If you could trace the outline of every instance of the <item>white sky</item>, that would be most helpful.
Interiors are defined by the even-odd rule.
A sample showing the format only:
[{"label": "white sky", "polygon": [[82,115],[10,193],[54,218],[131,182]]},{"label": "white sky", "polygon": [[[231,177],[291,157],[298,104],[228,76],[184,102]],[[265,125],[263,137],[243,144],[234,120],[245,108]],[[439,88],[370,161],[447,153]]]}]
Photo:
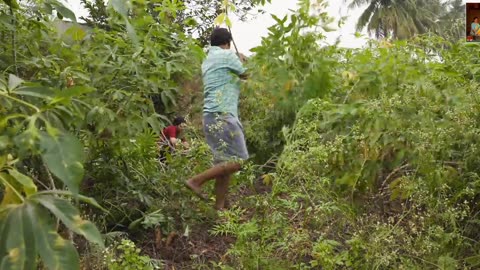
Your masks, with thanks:
[{"label": "white sky", "polygon": [[[280,17],[280,18],[289,13],[289,9],[296,9],[297,0],[272,0],[272,4],[268,4],[263,8],[267,13],[263,15],[259,15],[256,19],[245,22],[241,22],[232,17],[232,30],[235,41],[239,50],[245,54],[249,54],[249,50],[254,47],[260,45],[262,37],[268,34],[268,27],[276,23],[269,14],[274,14]],[[328,0],[329,5],[327,9],[330,16],[334,17],[337,21],[331,24],[337,30],[326,34],[327,38],[327,43],[332,44],[340,37],[340,46],[345,47],[361,47],[366,44],[367,38],[357,38],[354,36],[355,32],[355,26],[358,19],[364,8],[357,9],[353,10],[349,9],[344,0]],[[89,15],[83,8],[79,0],[64,0],[71,9],[76,13],[77,17]],[[338,30],[337,20],[343,16],[348,16],[344,25]],[[469,0],[463,2],[480,2],[480,0]]]},{"label": "white sky", "polygon": [[[250,54],[248,50],[261,44],[261,37],[268,35],[268,27],[276,23],[269,14],[274,14],[281,17],[289,13],[289,9],[296,9],[297,0],[272,0],[272,4],[268,4],[262,8],[267,13],[257,16],[257,19],[242,22],[232,17],[232,32],[238,49],[246,54]],[[359,39],[354,36],[356,22],[362,10],[349,10],[343,0],[328,0],[329,3],[328,12],[332,17],[339,18],[348,15],[349,17],[341,29],[333,32],[327,33],[327,42],[332,45],[340,35],[341,41],[340,46],[347,47],[360,47],[366,43],[365,39]],[[74,11],[77,17],[88,16],[88,12],[83,8],[79,0],[64,0],[63,2]],[[338,29],[337,22],[331,24]]]},{"label": "white sky", "polygon": [[[276,23],[269,14],[274,14],[281,18],[285,15],[290,13],[289,9],[296,9],[297,4],[297,0],[272,0],[272,3],[265,6],[266,14],[259,16],[254,20],[246,22],[233,21],[232,31],[239,50],[243,51],[247,51],[252,48],[259,45],[262,37],[268,34],[268,27]],[[340,36],[340,46],[345,47],[362,47],[366,42],[366,38],[359,39],[354,36],[355,30],[356,22],[363,9],[350,10],[343,0],[328,0],[329,5],[327,9],[328,14],[336,19],[331,25],[336,31],[326,33],[327,38],[326,42],[333,45]],[[338,25],[338,20],[343,16],[349,16],[344,24],[339,30]]]}]

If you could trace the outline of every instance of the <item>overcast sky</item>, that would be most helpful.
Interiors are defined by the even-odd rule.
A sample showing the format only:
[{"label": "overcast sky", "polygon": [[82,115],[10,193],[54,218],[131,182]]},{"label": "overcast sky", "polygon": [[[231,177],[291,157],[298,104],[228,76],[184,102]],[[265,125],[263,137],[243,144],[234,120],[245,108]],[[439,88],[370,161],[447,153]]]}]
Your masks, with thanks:
[{"label": "overcast sky", "polygon": [[[245,22],[241,22],[232,17],[232,30],[236,44],[241,52],[248,54],[249,50],[254,47],[260,45],[262,37],[268,34],[268,27],[274,24],[274,21],[269,14],[274,14],[280,17],[289,13],[289,9],[296,9],[297,0],[272,0],[272,3],[264,7],[266,14],[258,16],[256,19]],[[336,31],[327,33],[327,42],[332,45],[340,37],[340,46],[345,47],[362,47],[366,42],[366,38],[356,38],[354,35],[356,22],[364,8],[350,10],[343,0],[328,0],[329,4],[328,13],[337,20],[343,16],[349,16],[345,24],[339,29],[336,22],[331,25],[336,27]],[[76,13],[77,17],[89,15],[83,8],[79,0],[64,0],[71,9]],[[468,0],[468,2],[480,2],[480,0]]]},{"label": "overcast sky", "polygon": [[[275,23],[269,14],[274,14],[280,17],[290,13],[288,9],[296,9],[297,0],[272,0],[272,4],[268,4],[263,8],[267,13],[257,16],[257,18],[246,22],[241,22],[232,17],[232,30],[235,41],[239,50],[247,54],[251,48],[260,45],[262,37],[268,34],[268,27]],[[365,44],[365,39],[359,39],[354,37],[355,29],[355,23],[362,10],[349,10],[342,0],[329,0],[329,4],[328,11],[330,15],[336,18],[348,15],[349,17],[345,25],[336,31],[327,33],[327,42],[333,44],[338,37],[341,36],[341,46],[350,47],[359,47]],[[64,0],[71,9],[76,13],[77,17],[89,15],[82,6],[79,0]],[[336,22],[331,25],[338,28]]]}]

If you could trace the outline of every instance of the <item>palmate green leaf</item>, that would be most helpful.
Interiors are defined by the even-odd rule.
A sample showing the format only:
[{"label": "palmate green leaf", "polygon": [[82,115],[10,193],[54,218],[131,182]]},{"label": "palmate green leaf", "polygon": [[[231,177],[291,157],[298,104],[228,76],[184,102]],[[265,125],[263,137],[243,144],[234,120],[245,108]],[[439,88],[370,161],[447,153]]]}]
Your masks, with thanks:
[{"label": "palmate green leaf", "polygon": [[20,211],[17,210],[22,207],[14,207],[8,212],[4,218],[5,225],[1,234],[2,239],[0,243],[2,246],[0,256],[0,269],[22,269],[24,265],[25,261],[25,245],[24,236],[22,230],[23,225]]},{"label": "palmate green leaf", "polygon": [[80,184],[84,174],[84,169],[82,164],[84,160],[84,155],[83,146],[77,138],[69,134],[63,134],[54,137],[42,132],[40,139],[40,145],[43,151],[42,157],[46,164],[53,174],[65,183],[73,194],[78,194]]},{"label": "palmate green leaf", "polygon": [[36,251],[35,236],[32,222],[35,222],[36,217],[29,216],[29,211],[27,210],[36,206],[29,203],[9,208],[5,214],[0,220],[0,269],[10,269],[14,270],[19,269],[36,269]]},{"label": "palmate green leaf", "polygon": [[221,15],[220,13],[214,21],[215,26],[216,25],[220,25],[225,21],[226,15],[225,13],[221,13]]},{"label": "palmate green leaf", "polygon": [[35,232],[35,241],[37,245],[37,248],[42,260],[48,269],[64,269],[79,270],[79,257],[72,243],[64,239],[56,232],[54,223],[46,210],[37,206],[27,208],[28,214],[33,223],[33,228]]},{"label": "palmate green leaf", "polygon": [[71,230],[76,233],[81,235],[91,242],[95,243],[102,247],[104,246],[104,244],[100,233],[93,223],[82,219],[78,210],[74,207],[66,200],[58,198],[51,196],[43,195],[41,196],[36,196],[31,200],[34,200],[48,209],[58,218]]},{"label": "palmate green leaf", "polygon": [[27,201],[23,204],[0,209],[0,269],[36,269],[37,255],[37,251],[40,255],[42,260],[48,269],[79,269],[79,257],[72,243],[64,239],[56,232],[54,223],[47,210],[41,207],[33,201]]}]

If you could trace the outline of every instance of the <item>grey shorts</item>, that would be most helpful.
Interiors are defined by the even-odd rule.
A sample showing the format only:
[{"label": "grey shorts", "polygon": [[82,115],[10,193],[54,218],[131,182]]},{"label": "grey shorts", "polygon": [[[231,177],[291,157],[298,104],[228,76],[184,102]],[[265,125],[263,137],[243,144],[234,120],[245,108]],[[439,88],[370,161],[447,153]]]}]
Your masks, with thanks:
[{"label": "grey shorts", "polygon": [[228,161],[234,161],[245,160],[249,157],[244,136],[243,127],[237,117],[233,116],[232,114],[214,113],[204,113],[203,120],[203,128],[207,143],[213,153],[214,159],[214,163],[217,164]]}]

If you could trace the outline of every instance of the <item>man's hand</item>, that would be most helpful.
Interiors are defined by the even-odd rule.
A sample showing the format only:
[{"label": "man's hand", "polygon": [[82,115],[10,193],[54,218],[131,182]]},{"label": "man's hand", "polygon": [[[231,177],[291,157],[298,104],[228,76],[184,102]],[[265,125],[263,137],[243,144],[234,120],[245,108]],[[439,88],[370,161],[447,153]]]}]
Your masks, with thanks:
[{"label": "man's hand", "polygon": [[247,57],[243,54],[241,53],[237,53],[237,55],[242,63],[245,63],[247,61]]},{"label": "man's hand", "polygon": [[174,137],[172,137],[171,136],[170,141],[171,146],[175,147],[178,141],[178,139]]}]

